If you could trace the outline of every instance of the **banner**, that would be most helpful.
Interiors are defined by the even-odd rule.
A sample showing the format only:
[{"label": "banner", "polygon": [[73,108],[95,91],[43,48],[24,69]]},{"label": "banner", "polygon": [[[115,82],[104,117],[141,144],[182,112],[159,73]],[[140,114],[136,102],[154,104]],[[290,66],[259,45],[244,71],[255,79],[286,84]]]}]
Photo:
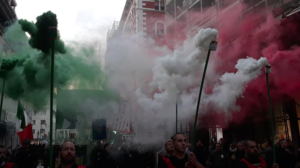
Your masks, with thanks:
[{"label": "banner", "polygon": [[117,114],[114,117],[114,119],[111,126],[111,130],[127,134],[131,134],[132,132],[131,118],[130,109],[129,103],[128,103],[124,101],[119,105],[119,110]]}]

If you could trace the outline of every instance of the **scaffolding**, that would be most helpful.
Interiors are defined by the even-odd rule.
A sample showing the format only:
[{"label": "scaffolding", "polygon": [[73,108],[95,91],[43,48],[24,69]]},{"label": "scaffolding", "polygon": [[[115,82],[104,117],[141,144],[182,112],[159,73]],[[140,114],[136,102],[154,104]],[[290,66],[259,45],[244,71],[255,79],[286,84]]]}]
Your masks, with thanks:
[{"label": "scaffolding", "polygon": [[107,37],[107,42],[110,42],[112,38],[116,37],[114,36],[118,34],[119,26],[119,21],[114,21],[112,28],[108,30]]},{"label": "scaffolding", "polygon": [[244,0],[242,1],[238,0],[234,1],[230,0],[213,0],[209,1],[203,0],[165,0],[166,12],[166,17],[167,32],[174,34],[175,39],[184,39],[188,34],[192,35],[195,34],[202,28],[214,27],[219,20],[219,16],[218,13],[222,10],[223,14],[224,13],[237,7],[244,3],[248,4],[248,6],[245,10],[241,12],[239,17],[242,19],[247,15],[252,12],[258,12],[265,8],[273,8],[273,13],[277,19],[281,19],[288,16],[300,11],[300,0]]},{"label": "scaffolding", "polygon": [[278,1],[274,6],[273,13],[276,19],[281,19],[289,16],[295,13],[300,11],[300,1],[298,0],[293,0],[289,2],[284,4],[282,1],[283,0],[278,0]]}]

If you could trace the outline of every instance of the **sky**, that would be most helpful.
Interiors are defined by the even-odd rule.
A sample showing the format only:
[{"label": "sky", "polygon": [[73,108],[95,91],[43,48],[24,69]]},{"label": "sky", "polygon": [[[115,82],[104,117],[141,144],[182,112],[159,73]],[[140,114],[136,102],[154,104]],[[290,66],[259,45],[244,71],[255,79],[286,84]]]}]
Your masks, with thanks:
[{"label": "sky", "polygon": [[70,42],[78,42],[94,44],[105,45],[106,35],[109,28],[112,27],[114,21],[119,21],[121,17],[124,7],[126,0],[60,0],[17,0],[16,14],[19,19],[25,19],[31,21],[36,21],[36,17],[50,10],[56,14],[58,19],[58,28],[60,31],[61,38],[65,41]]}]

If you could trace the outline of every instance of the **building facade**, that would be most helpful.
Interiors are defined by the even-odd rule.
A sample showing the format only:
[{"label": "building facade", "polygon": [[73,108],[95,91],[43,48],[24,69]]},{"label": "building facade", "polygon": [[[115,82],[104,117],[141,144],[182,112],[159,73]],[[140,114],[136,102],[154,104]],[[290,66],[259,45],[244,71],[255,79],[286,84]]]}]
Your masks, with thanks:
[{"label": "building facade", "polygon": [[[221,10],[226,16],[226,11],[230,11],[235,10],[239,7],[243,5],[243,10],[236,16],[242,19],[249,13],[257,11],[265,11],[263,9],[273,9],[273,14],[279,18],[285,17],[291,15],[299,10],[299,0],[208,0],[167,0],[165,5],[166,7],[166,24],[167,34],[172,37],[176,40],[183,40],[189,35],[193,35],[199,31],[199,29],[204,28],[212,27],[216,28],[220,15]],[[245,6],[242,4],[247,4]]]},{"label": "building facade", "polygon": [[[44,106],[46,107],[37,111],[35,111],[29,104],[28,106],[24,105],[24,107],[26,110],[29,115],[30,113],[31,118],[34,141],[39,142],[46,139],[49,139],[50,131],[50,105]],[[54,103],[53,120],[53,140],[55,136],[56,115],[56,109],[55,105]]]},{"label": "building facade", "polygon": [[4,30],[16,20],[17,18],[15,11],[15,8],[17,5],[15,0],[1,0],[0,3],[0,48],[2,52],[0,53],[5,55],[11,52],[12,52],[13,49],[12,48],[7,41],[1,36],[4,34]]},{"label": "building facade", "polygon": [[151,38],[158,42],[162,39],[166,32],[165,19],[165,0],[127,0],[124,9],[119,25],[120,32],[123,34],[137,34],[145,38]]},{"label": "building facade", "polygon": [[[167,0],[165,5],[166,9],[166,21],[165,19],[167,34],[170,43],[183,41],[189,36],[193,36],[202,28],[218,28],[221,16],[226,18],[226,14],[230,17],[236,17],[242,20],[250,14],[257,12],[265,12],[271,9],[271,11],[277,20],[284,19],[295,14],[299,14],[300,8],[300,0],[209,0]],[[220,123],[213,123],[205,122],[205,119],[198,128],[198,137],[207,144],[212,139],[219,141],[220,137],[224,137],[229,142],[235,142],[247,139],[253,139],[260,143],[263,142],[264,138],[271,138],[270,117],[268,113],[268,109],[260,109],[262,110],[255,115],[247,116],[243,123],[235,124],[234,123],[226,124],[226,128]],[[292,139],[295,147],[298,151],[299,144],[300,112],[299,113],[300,105],[299,100],[290,99],[289,101],[281,102],[276,102],[273,107],[275,131],[275,140],[284,139]],[[228,44],[234,41],[238,38],[238,35],[234,35],[221,39],[222,47],[226,48]],[[209,122],[209,118],[216,116],[208,115],[203,117],[206,118]],[[263,23],[267,16],[267,12],[261,20]],[[240,12],[235,12],[235,16],[230,15],[234,10]],[[257,22],[258,26],[261,22]]]},{"label": "building facade", "polygon": [[[3,145],[8,146],[6,147],[12,146],[14,147],[20,144],[20,142],[16,132],[16,127],[15,127],[18,104],[18,101],[11,99],[4,95],[3,104],[0,123],[0,144]],[[22,104],[25,110],[31,121],[34,140],[35,143],[41,142],[41,141],[50,139],[49,138],[50,128],[50,111],[49,106],[44,106],[47,107],[37,111],[29,104],[23,101],[22,100]],[[53,138],[54,140],[55,130],[55,126],[56,120],[55,116],[55,112],[54,110],[53,117]]]},{"label": "building facade", "polygon": [[[20,143],[15,131],[15,123],[17,108],[17,102],[11,99],[10,99],[4,95],[3,97],[1,113],[0,122],[0,144],[7,146],[15,146]],[[12,47],[11,47],[7,41],[3,36],[5,29],[13,23],[17,17],[15,12],[16,2],[15,0],[1,0],[0,3],[0,55],[4,56],[9,55],[9,53],[13,51]],[[1,89],[2,87],[2,83],[3,79],[1,79]]]},{"label": "building facade", "polygon": [[17,109],[18,103],[4,95],[3,100],[3,104],[1,113],[0,126],[0,144],[5,146],[7,147],[12,146],[14,147],[18,145],[19,143],[19,139],[16,133],[16,128],[15,128]]},{"label": "building facade", "polygon": [[17,17],[15,12],[15,8],[17,5],[16,1],[14,0],[4,0],[0,1],[0,34],[2,35],[4,33],[4,29],[13,23],[14,21]]}]

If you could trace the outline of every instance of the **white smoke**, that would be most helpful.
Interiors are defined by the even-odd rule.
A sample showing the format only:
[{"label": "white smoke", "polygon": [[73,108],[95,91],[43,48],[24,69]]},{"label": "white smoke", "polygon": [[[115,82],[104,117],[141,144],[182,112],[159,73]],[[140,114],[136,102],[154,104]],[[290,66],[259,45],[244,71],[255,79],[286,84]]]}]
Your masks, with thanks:
[{"label": "white smoke", "polygon": [[[137,36],[126,36],[116,38],[110,43],[107,50],[106,59],[106,65],[105,72],[108,77],[108,84],[111,89],[115,91],[119,92],[123,99],[127,100],[130,105],[130,112],[125,112],[129,115],[131,115],[132,123],[134,128],[140,127],[142,131],[135,130],[135,134],[140,138],[135,140],[139,142],[149,143],[147,140],[150,134],[150,130],[156,130],[155,126],[151,127],[151,121],[146,119],[151,116],[150,112],[147,117],[143,117],[145,113],[138,103],[135,91],[138,87],[146,93],[150,93],[152,92],[148,86],[148,81],[150,81],[152,77],[152,68],[154,67],[156,59],[171,52],[170,50],[165,47],[155,47],[153,40],[149,40],[145,45],[145,40]],[[145,132],[145,134],[141,133],[139,132]]]},{"label": "white smoke", "polygon": [[171,51],[166,48],[159,48],[152,46],[153,42],[149,42],[146,46],[143,39],[138,36],[127,36],[121,37],[115,39],[109,44],[106,55],[106,65],[105,72],[109,77],[109,81],[110,87],[114,90],[118,90],[123,97],[127,97],[132,94],[138,86],[142,86],[145,82],[151,79],[151,70],[154,66],[156,57],[163,55]]},{"label": "white smoke", "polygon": [[[144,144],[164,142],[175,132],[175,105],[177,100],[179,104],[179,120],[189,120],[195,113],[201,79],[210,43],[216,39],[218,35],[218,30],[209,28],[207,29],[201,29],[193,39],[187,39],[180,48],[178,48],[172,53],[165,48],[143,46],[144,43],[136,37],[128,37],[124,39],[119,39],[113,42],[113,50],[111,50],[107,57],[110,67],[107,73],[110,81],[110,86],[122,93],[125,98],[129,99],[130,105],[138,107],[133,110],[134,119],[133,120],[136,134],[135,141]],[[209,63],[206,76],[204,88],[209,85],[215,84],[212,94],[203,94],[200,108],[200,112],[204,113],[211,108],[225,113],[239,108],[236,104],[237,99],[242,96],[247,84],[260,75],[261,69],[268,61],[264,58],[257,60],[252,58],[240,59],[235,67],[238,71],[235,73],[226,73],[221,76],[215,71],[215,65],[217,61],[214,56],[218,52],[212,52],[212,58]],[[135,89],[134,95],[131,95]]]},{"label": "white smoke", "polygon": [[[135,99],[129,100],[134,104],[133,100],[136,100],[140,107],[138,111],[134,111],[135,115],[135,127],[138,128],[137,132],[138,136],[137,141],[147,143],[151,143],[161,142],[170,137],[171,134],[174,133],[175,121],[170,119],[175,113],[175,105],[178,92],[187,98],[183,100],[183,104],[187,99],[189,104],[193,104],[195,100],[190,93],[186,93],[187,89],[192,89],[199,86],[200,80],[199,74],[203,68],[209,47],[211,41],[215,40],[218,34],[217,30],[213,29],[201,29],[194,39],[187,39],[184,43],[182,47],[172,53],[164,48],[156,48],[152,47],[151,50],[147,49],[139,39],[135,37],[134,38],[118,39],[112,43],[114,50],[110,50],[106,58],[108,63],[111,67],[108,72],[110,80],[110,85],[122,93],[127,91],[124,97],[128,98],[132,89],[136,89]],[[185,119],[191,116],[195,108],[189,107],[190,110],[181,111],[181,115],[186,113],[189,115],[181,116]],[[134,76],[140,83],[133,88],[132,76],[137,72],[140,73],[139,77]],[[166,56],[161,57],[162,54],[166,54]],[[155,56],[154,53],[160,53]],[[214,70],[212,68],[210,72]],[[151,79],[151,74],[153,75]]]},{"label": "white smoke", "polygon": [[238,60],[238,61],[235,67],[238,71],[235,73],[227,73],[223,74],[220,78],[220,83],[216,84],[213,90],[213,93],[204,97],[205,104],[212,103],[216,109],[217,110],[225,112],[233,111],[237,111],[241,108],[238,106],[236,106],[236,102],[237,98],[241,97],[244,91],[247,84],[254,79],[258,77],[261,73],[261,68],[267,64],[268,62],[266,58],[261,58],[258,60],[256,60],[250,57],[247,58]]},{"label": "white smoke", "polygon": [[[184,101],[188,99],[191,100],[185,103],[194,102],[194,97],[185,97],[187,90],[193,88],[198,87],[200,82],[199,73],[203,68],[206,58],[210,42],[217,38],[218,32],[216,29],[207,29],[201,29],[192,41],[190,40],[186,40],[181,50],[175,50],[174,53],[157,59],[155,65],[153,69],[153,77],[149,87],[155,87],[155,90],[159,90],[159,93],[154,94],[154,99],[149,98],[149,95],[143,93],[138,89],[136,93],[138,98],[139,104],[143,107],[145,111],[154,111],[160,113],[167,113],[164,108],[168,108],[169,106],[173,106],[172,110],[174,111],[175,104],[178,93],[183,93]],[[184,111],[190,114],[192,111]],[[193,41],[194,47],[190,47],[192,44]]]}]

